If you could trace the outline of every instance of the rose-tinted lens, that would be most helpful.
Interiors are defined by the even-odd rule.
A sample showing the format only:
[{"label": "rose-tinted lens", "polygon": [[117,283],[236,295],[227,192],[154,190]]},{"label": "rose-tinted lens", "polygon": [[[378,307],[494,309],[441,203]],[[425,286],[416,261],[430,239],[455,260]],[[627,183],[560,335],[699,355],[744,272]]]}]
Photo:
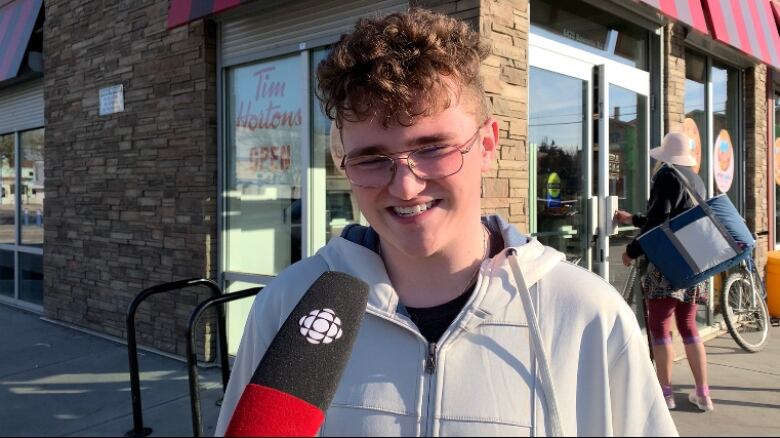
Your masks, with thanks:
[{"label": "rose-tinted lens", "polygon": [[460,170],[463,160],[463,156],[457,148],[452,146],[442,147],[426,148],[415,151],[410,155],[410,159],[414,164],[413,170],[415,174],[422,178],[431,179],[446,177]]}]

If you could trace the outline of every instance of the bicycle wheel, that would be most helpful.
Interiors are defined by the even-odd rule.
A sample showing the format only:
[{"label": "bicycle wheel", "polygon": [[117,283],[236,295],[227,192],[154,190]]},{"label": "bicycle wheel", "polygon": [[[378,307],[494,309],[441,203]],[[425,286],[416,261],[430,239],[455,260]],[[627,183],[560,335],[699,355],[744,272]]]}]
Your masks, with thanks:
[{"label": "bicycle wheel", "polygon": [[764,348],[768,338],[769,317],[767,306],[759,291],[753,288],[749,279],[745,273],[739,272],[729,276],[726,282],[721,295],[721,309],[729,332],[740,347],[749,352],[757,352]]}]

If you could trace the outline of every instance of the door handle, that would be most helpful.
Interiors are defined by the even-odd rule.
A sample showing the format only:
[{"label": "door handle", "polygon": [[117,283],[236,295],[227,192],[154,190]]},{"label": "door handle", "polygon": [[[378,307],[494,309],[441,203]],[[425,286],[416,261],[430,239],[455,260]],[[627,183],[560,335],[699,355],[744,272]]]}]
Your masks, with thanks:
[{"label": "door handle", "polygon": [[613,220],[615,213],[618,209],[618,205],[619,201],[618,196],[607,196],[605,200],[605,206],[603,219],[604,221],[604,229],[609,236],[618,234],[618,223]]},{"label": "door handle", "polygon": [[599,214],[600,208],[599,201],[598,197],[595,196],[588,198],[588,218],[587,224],[588,228],[588,232],[590,236],[595,239],[597,237],[599,230]]}]

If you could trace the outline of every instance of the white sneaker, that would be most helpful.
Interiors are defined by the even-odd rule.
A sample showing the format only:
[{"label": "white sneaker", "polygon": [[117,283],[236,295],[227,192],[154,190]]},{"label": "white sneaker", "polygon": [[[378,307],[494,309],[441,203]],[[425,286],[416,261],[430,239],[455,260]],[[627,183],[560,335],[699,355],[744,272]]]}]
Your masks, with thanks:
[{"label": "white sneaker", "polygon": [[674,395],[664,396],[668,410],[672,410],[676,409],[676,403],[674,397]]},{"label": "white sneaker", "polygon": [[698,396],[695,392],[689,393],[689,401],[693,404],[697,406],[700,410],[705,412],[714,411],[714,407],[711,398],[708,396]]}]

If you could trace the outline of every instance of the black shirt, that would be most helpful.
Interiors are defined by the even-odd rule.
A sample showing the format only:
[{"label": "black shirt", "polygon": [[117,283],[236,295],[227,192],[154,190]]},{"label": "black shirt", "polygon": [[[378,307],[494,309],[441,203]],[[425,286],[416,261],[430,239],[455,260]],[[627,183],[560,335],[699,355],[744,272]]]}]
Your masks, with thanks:
[{"label": "black shirt", "polygon": [[[635,214],[632,219],[633,225],[640,228],[638,236],[670,219],[692,207],[695,203],[676,173],[670,168],[665,165],[657,171],[652,180],[650,196],[647,205],[647,215]],[[698,174],[694,173],[690,167],[677,165],[676,167],[686,178],[688,182],[702,198],[706,198],[706,191],[704,183]],[[626,251],[629,257],[636,258],[645,254],[636,238],[626,246]]]},{"label": "black shirt", "polygon": [[[433,307],[425,308],[419,308],[405,307],[413,323],[415,323],[423,336],[430,342],[437,342],[455,319],[468,301],[472,294],[476,285],[476,276],[472,284],[468,285],[465,292],[458,297],[448,302]],[[491,231],[489,239],[489,249],[488,253],[491,258],[500,252],[504,247],[504,242],[500,232],[495,231]]]}]

